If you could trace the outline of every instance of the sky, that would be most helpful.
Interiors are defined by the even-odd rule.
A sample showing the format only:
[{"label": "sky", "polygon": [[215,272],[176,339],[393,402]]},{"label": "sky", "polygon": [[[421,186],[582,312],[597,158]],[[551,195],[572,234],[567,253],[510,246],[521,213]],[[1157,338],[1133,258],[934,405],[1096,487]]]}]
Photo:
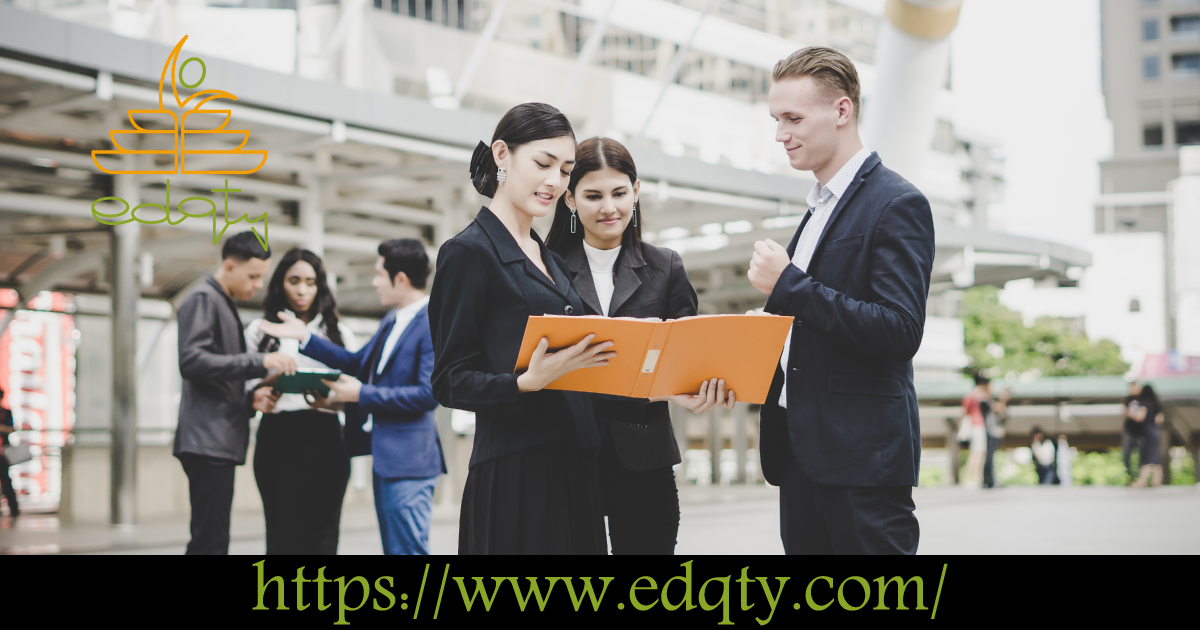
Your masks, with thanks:
[{"label": "sky", "polygon": [[988,211],[995,224],[1005,231],[1085,247],[1094,229],[1091,207],[1099,190],[1099,161],[1111,153],[1111,127],[1106,118],[1100,80],[1099,0],[964,0],[959,25],[951,39],[951,78],[955,99],[954,124],[983,131],[1003,142],[1007,156],[1005,197]]}]

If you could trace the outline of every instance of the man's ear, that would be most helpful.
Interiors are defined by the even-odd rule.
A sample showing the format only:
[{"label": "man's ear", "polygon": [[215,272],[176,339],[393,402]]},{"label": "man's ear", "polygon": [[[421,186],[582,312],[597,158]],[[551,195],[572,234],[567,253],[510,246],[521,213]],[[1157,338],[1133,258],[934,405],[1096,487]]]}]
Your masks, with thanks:
[{"label": "man's ear", "polygon": [[838,111],[838,125],[840,126],[848,124],[855,120],[856,114],[853,103],[848,96],[842,96],[836,103]]},{"label": "man's ear", "polygon": [[393,288],[400,288],[405,285],[411,286],[411,282],[405,272],[400,272],[396,272],[396,274],[392,280],[392,284]]},{"label": "man's ear", "polygon": [[225,274],[227,275],[233,272],[238,263],[233,257],[229,257],[222,260],[222,268]]}]

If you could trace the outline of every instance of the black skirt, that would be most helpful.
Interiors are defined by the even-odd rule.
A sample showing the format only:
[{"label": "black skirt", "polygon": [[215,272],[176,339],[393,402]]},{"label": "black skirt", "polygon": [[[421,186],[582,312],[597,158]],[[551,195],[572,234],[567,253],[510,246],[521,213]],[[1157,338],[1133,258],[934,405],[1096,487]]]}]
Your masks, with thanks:
[{"label": "black skirt", "polygon": [[459,526],[459,555],[500,555],[523,554],[559,555],[603,555],[607,553],[606,535],[595,466],[596,449],[580,449],[561,442],[551,442],[485,461],[471,467],[464,487]]},{"label": "black skirt", "polygon": [[350,462],[343,445],[342,430],[337,415],[313,410],[299,410],[264,415],[258,428],[253,466],[256,480],[263,504],[266,527],[266,555],[335,555],[338,545],[341,511],[350,472]]}]

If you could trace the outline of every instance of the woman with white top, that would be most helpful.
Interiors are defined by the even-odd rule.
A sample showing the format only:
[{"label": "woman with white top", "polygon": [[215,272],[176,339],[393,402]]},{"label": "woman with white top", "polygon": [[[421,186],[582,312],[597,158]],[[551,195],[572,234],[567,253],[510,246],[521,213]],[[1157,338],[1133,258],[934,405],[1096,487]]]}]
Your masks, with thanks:
[{"label": "woman with white top", "polygon": [[[310,407],[303,394],[282,394],[272,412],[262,417],[257,433],[253,467],[264,509],[267,554],[334,555],[337,549],[341,508],[350,472],[350,464],[343,441],[342,425],[336,412]],[[304,322],[311,333],[351,349],[355,348],[353,333],[338,321],[335,298],[329,288],[321,259],[311,251],[294,248],[285,254],[272,276],[264,303],[265,320],[279,322],[279,311],[287,310]],[[280,351],[294,357],[299,368],[326,369],[325,365],[300,353],[296,339],[280,339],[263,333],[260,319],[252,320],[245,332],[247,346],[262,352]]]},{"label": "woman with white top", "polygon": [[[697,296],[677,252],[643,243],[637,203],[640,184],[632,158],[622,144],[607,138],[591,138],[579,144],[568,188],[560,199],[546,246],[564,259],[572,275],[572,281],[588,315],[673,319],[697,315]],[[597,464],[612,554],[673,555],[679,524],[679,501],[673,466],[681,461],[666,401],[671,400],[700,414],[717,405],[732,408],[735,402],[734,391],[725,392],[724,380],[715,378],[702,384],[698,395],[683,395],[649,400],[595,394],[595,414],[601,438]]]}]

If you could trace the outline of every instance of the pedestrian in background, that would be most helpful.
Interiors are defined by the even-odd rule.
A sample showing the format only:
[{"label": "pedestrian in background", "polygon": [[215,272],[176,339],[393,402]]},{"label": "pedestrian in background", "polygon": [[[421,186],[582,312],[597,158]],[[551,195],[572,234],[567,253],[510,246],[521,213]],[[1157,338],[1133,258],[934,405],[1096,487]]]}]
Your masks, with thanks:
[{"label": "pedestrian in background", "polygon": [[969,432],[959,431],[969,435],[969,455],[961,482],[962,486],[969,488],[979,488],[983,480],[984,466],[987,454],[988,437],[986,427],[985,414],[991,412],[990,391],[990,382],[988,378],[978,374],[973,377],[976,385],[963,399],[962,406],[964,415],[961,422],[966,423],[970,426]]},{"label": "pedestrian in background", "polygon": [[1124,419],[1122,437],[1122,451],[1123,461],[1129,478],[1134,480],[1137,476],[1132,464],[1132,455],[1140,449],[1144,435],[1142,409],[1140,399],[1143,388],[1142,384],[1137,381],[1129,382],[1129,392],[1124,401]]},{"label": "pedestrian in background", "polygon": [[1056,458],[1056,470],[1058,483],[1065,486],[1073,485],[1073,472],[1072,465],[1074,457],[1072,453],[1066,436],[1060,434],[1057,439]]},{"label": "pedestrian in background", "polygon": [[[253,467],[264,510],[267,555],[335,555],[338,545],[341,510],[350,471],[350,464],[343,438],[343,429],[338,413],[332,410],[310,408],[303,394],[287,393],[281,395],[272,413],[264,414],[258,426]],[[263,307],[264,317],[250,322],[245,333],[247,346],[261,352],[279,351],[292,357],[300,368],[328,369],[324,363],[300,354],[297,340],[279,338],[265,333],[260,326],[264,322],[278,322],[280,311],[287,311],[304,323],[308,332],[339,346],[354,348],[354,334],[339,322],[335,299],[329,287],[321,258],[311,251],[293,247],[283,256],[268,285]],[[258,383],[251,381],[248,386],[252,388]]]},{"label": "pedestrian in background", "polygon": [[1136,418],[1142,426],[1143,433],[1140,451],[1140,472],[1137,480],[1132,483],[1131,487],[1161,486],[1163,475],[1160,459],[1161,441],[1161,426],[1164,420],[1161,403],[1152,386],[1147,384],[1141,388],[1137,399]]},{"label": "pedestrian in background", "polygon": [[1007,404],[1011,396],[1010,390],[1006,387],[998,399],[990,399],[991,387],[989,382],[989,400],[984,414],[987,439],[987,449],[983,472],[983,487],[988,488],[995,488],[997,484],[994,462],[996,452],[1002,442],[1005,432],[1004,425],[1007,419]]},{"label": "pedestrian in background", "polygon": [[264,353],[248,350],[235,299],[248,300],[260,290],[269,267],[270,251],[262,246],[253,232],[247,231],[228,237],[222,248],[222,260],[219,269],[183,300],[178,311],[178,353],[182,387],[173,454],[179,459],[188,478],[191,513],[191,537],[186,553],[190,555],[224,555],[228,553],[230,516],[234,491],[235,467],[244,463],[249,443],[249,419],[258,411],[270,414],[279,396],[266,386],[247,392],[246,380],[266,376],[270,369],[289,374],[296,371],[296,359],[281,352]]},{"label": "pedestrian in background", "polygon": [[1049,439],[1041,428],[1035,426],[1031,432],[1031,448],[1039,485],[1050,485],[1059,483],[1056,472],[1056,448],[1054,442]]},{"label": "pedestrian in background", "polygon": [[[0,407],[0,491],[7,502],[10,516],[15,517],[19,516],[20,512],[17,495],[13,486],[8,470],[10,465],[4,455],[4,447],[10,446],[9,434],[15,431],[13,413],[6,407]],[[0,402],[2,402],[5,395],[4,389],[0,389]]]}]

